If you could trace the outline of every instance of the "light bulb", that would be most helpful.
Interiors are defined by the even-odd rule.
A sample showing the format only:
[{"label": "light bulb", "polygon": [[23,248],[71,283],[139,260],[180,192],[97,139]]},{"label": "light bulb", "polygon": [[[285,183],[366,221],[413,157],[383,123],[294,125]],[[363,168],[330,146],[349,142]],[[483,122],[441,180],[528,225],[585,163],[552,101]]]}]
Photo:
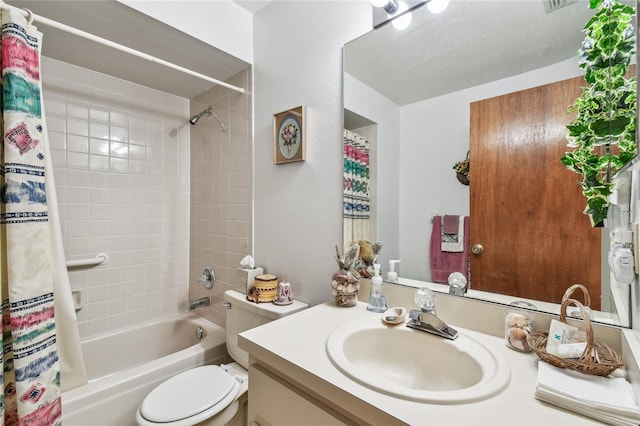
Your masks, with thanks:
[{"label": "light bulb", "polygon": [[427,6],[430,12],[434,14],[438,14],[442,12],[448,7],[449,3],[450,0],[430,0],[427,4]]},{"label": "light bulb", "polygon": [[[410,24],[412,20],[412,12],[406,12],[402,16],[398,16],[392,19],[392,25],[398,30],[403,30],[407,28]],[[398,10],[396,15],[400,15],[408,9],[406,3],[401,1],[398,6]]]}]

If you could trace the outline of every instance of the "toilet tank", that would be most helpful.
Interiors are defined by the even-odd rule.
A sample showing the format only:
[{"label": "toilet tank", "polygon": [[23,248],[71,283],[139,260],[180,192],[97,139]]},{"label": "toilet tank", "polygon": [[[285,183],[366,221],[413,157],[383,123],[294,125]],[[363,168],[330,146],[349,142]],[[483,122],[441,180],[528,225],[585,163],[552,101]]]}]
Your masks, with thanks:
[{"label": "toilet tank", "polygon": [[238,337],[239,333],[266,323],[302,310],[308,308],[308,304],[294,300],[290,305],[276,305],[272,303],[259,303],[251,302],[246,299],[246,294],[233,290],[227,290],[224,295],[225,300],[229,303],[226,314],[226,342],[227,350],[232,358],[246,369],[248,369],[248,353],[238,347]]}]

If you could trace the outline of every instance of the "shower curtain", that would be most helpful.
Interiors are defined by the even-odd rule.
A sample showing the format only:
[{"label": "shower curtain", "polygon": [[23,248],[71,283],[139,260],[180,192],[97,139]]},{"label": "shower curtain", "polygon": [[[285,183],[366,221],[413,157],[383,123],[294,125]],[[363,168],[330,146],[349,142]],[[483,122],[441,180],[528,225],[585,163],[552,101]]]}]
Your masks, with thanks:
[{"label": "shower curtain", "polygon": [[370,176],[369,159],[370,145],[367,139],[351,131],[345,129],[343,135],[343,198],[343,241],[347,242],[370,239],[369,230],[370,208]]},{"label": "shower curtain", "polygon": [[42,35],[18,12],[3,11],[1,32],[2,104],[2,120],[3,144],[0,153],[0,258],[2,329],[0,341],[3,353],[1,383],[5,393],[0,396],[0,424],[38,425],[61,424],[61,382],[69,381],[64,388],[70,388],[86,382],[86,377],[64,258],[54,183],[41,96],[40,57]]}]

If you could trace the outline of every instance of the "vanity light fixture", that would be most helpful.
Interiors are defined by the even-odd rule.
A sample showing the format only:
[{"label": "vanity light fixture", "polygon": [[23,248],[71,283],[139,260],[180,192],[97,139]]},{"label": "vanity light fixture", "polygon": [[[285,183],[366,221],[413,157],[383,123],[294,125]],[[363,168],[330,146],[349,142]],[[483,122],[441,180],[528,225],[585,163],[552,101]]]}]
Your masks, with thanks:
[{"label": "vanity light fixture", "polygon": [[403,30],[407,28],[410,24],[412,20],[412,13],[409,11],[406,3],[401,0],[398,7],[397,16],[392,19],[392,25],[398,30]]},{"label": "vanity light fixture", "polygon": [[398,11],[399,5],[397,0],[371,0],[372,5],[375,7],[384,9],[387,14],[392,15],[396,13]]},{"label": "vanity light fixture", "polygon": [[[376,29],[390,22],[392,22],[395,28],[401,30],[406,28],[410,25],[412,18],[411,14],[412,10],[434,0],[369,0],[374,7],[373,10],[373,27]],[[448,5],[448,0],[443,0],[447,3]]]},{"label": "vanity light fixture", "polygon": [[405,29],[410,25],[412,18],[411,13],[407,4],[404,0],[371,0],[372,5],[376,8],[383,9],[386,13],[386,19],[391,21],[394,27],[399,30]]}]

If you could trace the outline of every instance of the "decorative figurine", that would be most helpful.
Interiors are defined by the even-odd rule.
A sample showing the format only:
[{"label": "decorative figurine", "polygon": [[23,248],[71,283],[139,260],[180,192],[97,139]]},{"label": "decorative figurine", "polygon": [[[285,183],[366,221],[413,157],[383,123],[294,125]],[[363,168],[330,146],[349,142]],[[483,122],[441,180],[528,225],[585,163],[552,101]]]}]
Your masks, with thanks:
[{"label": "decorative figurine", "polygon": [[293,303],[293,297],[291,289],[291,284],[285,281],[281,281],[278,285],[276,298],[272,303],[279,305],[287,305]]},{"label": "decorative figurine", "polygon": [[338,247],[336,245],[336,257],[340,270],[333,275],[332,286],[334,299],[339,306],[352,306],[356,304],[358,295],[360,275],[353,268],[354,263],[358,257],[359,253],[360,247],[356,242],[348,250],[342,258]]},{"label": "decorative figurine", "polygon": [[373,243],[365,240],[360,240],[353,244],[358,244],[359,248],[359,256],[356,260],[355,265],[355,269],[361,277],[370,278],[374,275],[374,269],[373,265],[376,263],[377,255],[382,251],[382,243],[378,241]]}]

